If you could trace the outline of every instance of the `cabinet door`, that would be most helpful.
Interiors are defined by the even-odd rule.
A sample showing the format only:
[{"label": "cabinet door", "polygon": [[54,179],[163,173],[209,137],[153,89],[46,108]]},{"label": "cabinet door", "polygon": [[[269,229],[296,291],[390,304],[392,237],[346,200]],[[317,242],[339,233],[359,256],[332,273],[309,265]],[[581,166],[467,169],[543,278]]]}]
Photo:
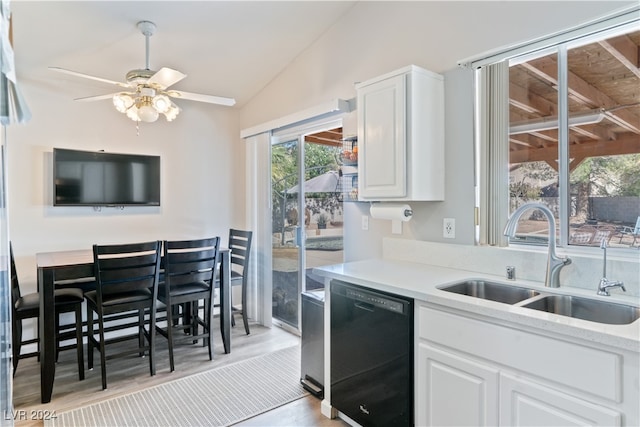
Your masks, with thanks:
[{"label": "cabinet door", "polygon": [[597,426],[621,426],[621,414],[617,411],[579,399],[570,395],[535,382],[526,378],[502,374],[500,380],[500,424],[512,426],[582,426],[586,425]]},{"label": "cabinet door", "polygon": [[359,188],[360,199],[377,200],[387,197],[403,197],[407,195],[406,158],[406,110],[407,106],[406,95],[406,74],[402,74],[363,87],[358,89]]},{"label": "cabinet door", "polygon": [[499,374],[498,370],[433,347],[421,341],[418,350],[417,384],[415,408],[416,412],[416,425],[423,426],[478,426],[497,425],[498,419],[498,382]]}]

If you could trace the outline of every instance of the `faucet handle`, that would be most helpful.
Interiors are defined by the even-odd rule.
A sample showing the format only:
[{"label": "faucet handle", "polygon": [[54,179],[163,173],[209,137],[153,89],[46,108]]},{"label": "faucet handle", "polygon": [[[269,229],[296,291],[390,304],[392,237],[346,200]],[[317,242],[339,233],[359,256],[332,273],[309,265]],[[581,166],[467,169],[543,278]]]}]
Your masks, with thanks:
[{"label": "faucet handle", "polygon": [[604,296],[610,296],[609,289],[615,288],[619,288],[626,293],[626,289],[624,286],[623,282],[619,281],[612,281],[602,277],[599,284],[597,294]]}]

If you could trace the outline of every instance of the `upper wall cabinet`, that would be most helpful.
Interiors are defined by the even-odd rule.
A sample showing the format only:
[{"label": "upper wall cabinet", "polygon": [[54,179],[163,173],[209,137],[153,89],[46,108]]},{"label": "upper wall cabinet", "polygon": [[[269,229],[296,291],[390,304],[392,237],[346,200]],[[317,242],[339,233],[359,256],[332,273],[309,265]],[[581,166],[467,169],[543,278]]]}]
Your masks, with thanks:
[{"label": "upper wall cabinet", "polygon": [[435,201],[444,200],[444,77],[416,66],[412,65],[357,85],[358,147],[359,201]]}]

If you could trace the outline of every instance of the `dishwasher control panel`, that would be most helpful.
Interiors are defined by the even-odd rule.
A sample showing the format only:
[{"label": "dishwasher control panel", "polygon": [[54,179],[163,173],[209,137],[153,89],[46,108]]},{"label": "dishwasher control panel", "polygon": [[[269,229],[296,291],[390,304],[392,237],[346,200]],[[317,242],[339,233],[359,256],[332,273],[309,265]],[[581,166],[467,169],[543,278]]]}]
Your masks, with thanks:
[{"label": "dishwasher control panel", "polygon": [[401,314],[405,313],[405,302],[394,300],[393,298],[385,296],[379,294],[375,294],[351,288],[346,288],[345,296],[351,299],[373,305],[377,307]]}]

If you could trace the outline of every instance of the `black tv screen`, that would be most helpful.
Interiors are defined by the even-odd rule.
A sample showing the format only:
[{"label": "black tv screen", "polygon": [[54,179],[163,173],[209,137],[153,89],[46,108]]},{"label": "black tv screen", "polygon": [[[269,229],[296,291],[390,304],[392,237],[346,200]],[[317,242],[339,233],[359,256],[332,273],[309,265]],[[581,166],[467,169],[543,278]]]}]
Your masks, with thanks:
[{"label": "black tv screen", "polygon": [[84,151],[54,148],[53,153],[54,192],[53,197],[55,206],[160,206],[160,156],[155,156]]}]

